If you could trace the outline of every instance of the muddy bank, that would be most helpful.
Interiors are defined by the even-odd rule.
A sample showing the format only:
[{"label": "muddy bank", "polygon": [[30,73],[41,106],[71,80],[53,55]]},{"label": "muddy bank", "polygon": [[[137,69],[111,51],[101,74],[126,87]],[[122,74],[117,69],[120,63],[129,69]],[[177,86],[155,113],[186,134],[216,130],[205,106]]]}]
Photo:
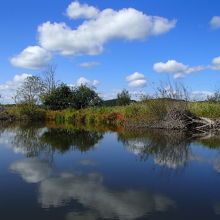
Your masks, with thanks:
[{"label": "muddy bank", "polygon": [[15,121],[17,120],[15,116],[6,111],[2,108],[0,110],[0,121],[12,121],[10,122]]},{"label": "muddy bank", "polygon": [[[184,111],[177,109],[172,109],[166,116],[161,119],[155,120],[151,120],[143,118],[141,120],[131,119],[126,119],[120,120],[116,119],[115,121],[107,120],[101,122],[97,122],[97,125],[106,126],[117,126],[121,127],[134,129],[141,128],[159,129],[172,130],[187,131],[199,133],[203,132],[205,133],[208,131],[220,131],[220,119],[216,120],[208,118],[200,117],[194,115],[188,111]],[[31,119],[26,116],[17,117],[11,114],[3,109],[0,109],[0,121],[7,121],[11,122],[16,121],[41,121],[36,118]],[[76,124],[80,123],[81,124],[95,126],[96,123],[89,124],[89,120],[84,119],[83,121],[74,119],[76,120],[68,121],[65,122]],[[43,121],[48,121],[46,119],[40,120]],[[56,119],[51,120],[56,122]],[[65,120],[61,122],[64,122]]]},{"label": "muddy bank", "polygon": [[13,114],[2,108],[1,110],[0,108],[0,122],[4,122],[5,121],[10,122],[25,121],[36,121],[34,122],[43,121],[41,120],[45,121],[46,120],[41,118],[35,117],[37,118],[31,118],[26,115],[18,115]]},{"label": "muddy bank", "polygon": [[144,120],[138,121],[125,121],[124,124],[125,127],[136,128],[150,128],[157,129],[178,130],[191,131],[202,132],[206,132],[212,130],[220,130],[220,120],[213,120],[208,118],[200,117],[196,116],[191,113],[187,111],[183,111],[177,110],[174,109],[168,113],[164,119],[153,121]]}]

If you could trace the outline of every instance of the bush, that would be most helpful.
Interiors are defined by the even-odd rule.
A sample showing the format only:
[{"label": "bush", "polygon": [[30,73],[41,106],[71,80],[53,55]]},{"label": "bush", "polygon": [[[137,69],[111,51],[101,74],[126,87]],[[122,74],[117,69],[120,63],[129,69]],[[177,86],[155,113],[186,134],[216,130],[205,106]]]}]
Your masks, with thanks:
[{"label": "bush", "polygon": [[73,97],[72,91],[70,87],[64,84],[61,84],[61,85],[54,89],[51,93],[44,96],[43,99],[43,104],[48,108],[52,110],[62,110],[71,107],[71,105]]},{"label": "bush", "polygon": [[43,99],[43,104],[52,110],[61,110],[69,108],[80,109],[97,106],[101,105],[102,101],[102,100],[99,96],[95,91],[94,89],[87,87],[89,86],[83,85],[79,86],[72,89],[68,86],[64,84],[61,84],[61,85],[54,89],[51,93],[44,96]]},{"label": "bush", "polygon": [[122,106],[130,104],[131,100],[131,99],[130,95],[128,91],[124,89],[122,92],[117,94],[117,105]]},{"label": "bush", "polygon": [[140,104],[136,104],[134,103],[133,105],[133,103],[125,107],[125,117],[128,118],[133,118],[138,117],[141,113],[141,109]]},{"label": "bush", "polygon": [[39,106],[28,104],[18,104],[16,107],[16,113],[14,113],[18,116],[17,117],[21,118],[25,118],[31,120],[44,120],[46,116],[46,111],[44,109],[37,107]]},{"label": "bush", "polygon": [[76,109],[82,109],[90,107],[99,106],[102,104],[102,100],[99,96],[95,91],[95,90],[85,85],[80,85],[82,86],[75,87],[72,92],[72,101],[71,106]]}]

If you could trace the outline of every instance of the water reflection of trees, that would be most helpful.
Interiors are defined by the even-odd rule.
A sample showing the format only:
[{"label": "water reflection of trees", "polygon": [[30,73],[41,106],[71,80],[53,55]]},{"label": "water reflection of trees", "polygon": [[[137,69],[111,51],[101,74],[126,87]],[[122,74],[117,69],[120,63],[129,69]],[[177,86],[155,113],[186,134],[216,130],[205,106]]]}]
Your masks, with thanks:
[{"label": "water reflection of trees", "polygon": [[219,149],[220,147],[220,132],[211,132],[206,134],[200,135],[196,135],[198,136],[196,140],[197,143],[202,144],[202,145],[211,149]]},{"label": "water reflection of trees", "polygon": [[164,165],[171,168],[175,168],[179,166],[179,165],[183,165],[187,163],[190,159],[191,154],[190,149],[190,139],[188,138],[186,133],[181,132],[154,130],[148,130],[142,132],[138,131],[126,132],[118,135],[118,140],[122,142],[129,151],[134,153],[138,155],[140,159],[144,161],[148,160],[149,156],[154,156],[155,163],[160,165]]},{"label": "water reflection of trees", "polygon": [[59,128],[49,128],[41,137],[41,141],[50,145],[55,149],[56,149],[62,152],[68,151],[71,147],[78,150],[82,152],[87,151],[92,148],[103,138],[103,134],[99,132],[95,131],[83,130],[85,129],[77,130],[70,130]]},{"label": "water reflection of trees", "polygon": [[10,130],[15,134],[11,141],[12,146],[19,151],[25,153],[27,157],[36,157],[40,155],[41,153],[45,153],[49,155],[52,153],[50,146],[46,143],[43,143],[40,141],[41,135],[48,129],[36,126],[21,126],[19,127],[15,127],[17,128]]},{"label": "water reflection of trees", "polygon": [[0,138],[0,143],[4,144],[11,148],[16,152],[26,154],[27,157],[36,157],[42,154],[45,154],[51,156],[55,151],[62,152],[72,150],[76,150],[84,152],[91,149],[103,138],[103,134],[97,131],[91,131],[82,129],[80,130],[71,130],[59,128],[47,128],[42,125],[32,124],[33,125],[25,124],[20,124],[22,125],[8,127],[5,129],[0,129],[2,132]]}]

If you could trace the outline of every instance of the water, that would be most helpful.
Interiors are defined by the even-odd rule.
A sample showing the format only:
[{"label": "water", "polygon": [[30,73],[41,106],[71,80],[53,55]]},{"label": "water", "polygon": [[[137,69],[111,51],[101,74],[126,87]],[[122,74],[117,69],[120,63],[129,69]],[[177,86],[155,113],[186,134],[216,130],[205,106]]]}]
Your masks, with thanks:
[{"label": "water", "polygon": [[53,124],[44,125],[40,124],[33,125],[3,125],[0,129],[0,217],[4,220],[20,219],[24,220],[47,219],[85,220],[108,219],[120,219],[124,220],[143,219],[220,219],[220,136],[216,135],[197,137],[179,132],[167,132],[148,130],[110,132],[100,128],[101,131],[80,128],[76,129],[64,127],[60,128]]}]

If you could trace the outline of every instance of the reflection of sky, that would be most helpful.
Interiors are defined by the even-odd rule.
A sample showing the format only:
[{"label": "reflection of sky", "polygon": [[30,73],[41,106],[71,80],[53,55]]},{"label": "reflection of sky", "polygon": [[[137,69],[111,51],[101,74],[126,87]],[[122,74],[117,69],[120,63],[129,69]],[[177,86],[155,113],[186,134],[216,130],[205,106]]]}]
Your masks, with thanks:
[{"label": "reflection of sky", "polygon": [[28,159],[16,161],[11,164],[10,169],[15,172],[20,174],[22,178],[23,179],[27,182],[32,183],[36,183],[41,181],[48,177],[51,174],[52,170],[50,166],[47,162],[48,161],[43,161],[37,158],[32,158],[34,159]]},{"label": "reflection of sky", "polygon": [[84,160],[80,160],[79,162],[81,165],[88,166],[98,166],[98,163],[95,161],[88,159],[82,159]]},{"label": "reflection of sky", "polygon": [[82,218],[94,219],[101,218],[135,219],[148,213],[159,212],[164,212],[175,206],[175,202],[166,196],[156,193],[148,192],[150,191],[134,189],[112,190],[104,185],[103,180],[103,176],[97,173],[90,173],[84,174],[80,172],[65,172],[61,173],[56,177],[51,177],[51,168],[47,162],[36,159],[24,159],[13,163],[10,167],[13,171],[18,173],[26,182],[33,183],[39,182],[39,189],[38,200],[43,208],[65,206],[66,203],[72,200],[75,200],[91,211],[82,214],[74,212],[67,213],[67,219],[73,219],[77,217]]},{"label": "reflection of sky", "polygon": [[[113,133],[107,133],[104,137],[96,151],[91,150],[83,153],[79,151],[69,151],[64,154],[58,152],[54,153],[53,158],[48,158],[44,155],[28,159],[24,159],[25,155],[19,154],[14,154],[9,148],[14,149],[25,148],[21,145],[13,146],[10,144],[5,148],[2,147],[4,155],[0,154],[1,162],[7,160],[8,165],[0,168],[4,169],[4,181],[1,181],[0,188],[7,189],[0,194],[4,198],[9,198],[15,207],[17,202],[12,200],[20,192],[24,192],[22,203],[24,207],[29,204],[30,196],[37,202],[39,206],[47,209],[51,215],[56,217],[56,212],[62,211],[62,216],[68,220],[77,219],[102,219],[106,218],[125,219],[136,219],[148,215],[168,215],[176,213],[176,206],[179,211],[177,215],[184,212],[191,212],[199,216],[198,210],[205,210],[209,209],[209,213],[219,213],[219,170],[220,165],[219,156],[219,150],[205,148],[201,145],[190,144],[190,152],[186,151],[185,157],[181,157],[183,149],[179,147],[170,149],[168,148],[163,152],[159,147],[159,153],[151,155],[147,161],[140,162],[139,158],[139,154],[146,150],[145,147],[148,142],[146,138],[136,138],[138,140],[128,139],[130,145],[126,146],[117,140],[117,134]],[[13,135],[9,136],[10,140],[7,141],[7,134],[3,133],[6,140],[6,144],[13,140]],[[186,164],[185,169],[178,168]],[[191,210],[193,206],[197,206],[195,210]],[[171,167],[171,169],[164,169],[164,167]]]}]

